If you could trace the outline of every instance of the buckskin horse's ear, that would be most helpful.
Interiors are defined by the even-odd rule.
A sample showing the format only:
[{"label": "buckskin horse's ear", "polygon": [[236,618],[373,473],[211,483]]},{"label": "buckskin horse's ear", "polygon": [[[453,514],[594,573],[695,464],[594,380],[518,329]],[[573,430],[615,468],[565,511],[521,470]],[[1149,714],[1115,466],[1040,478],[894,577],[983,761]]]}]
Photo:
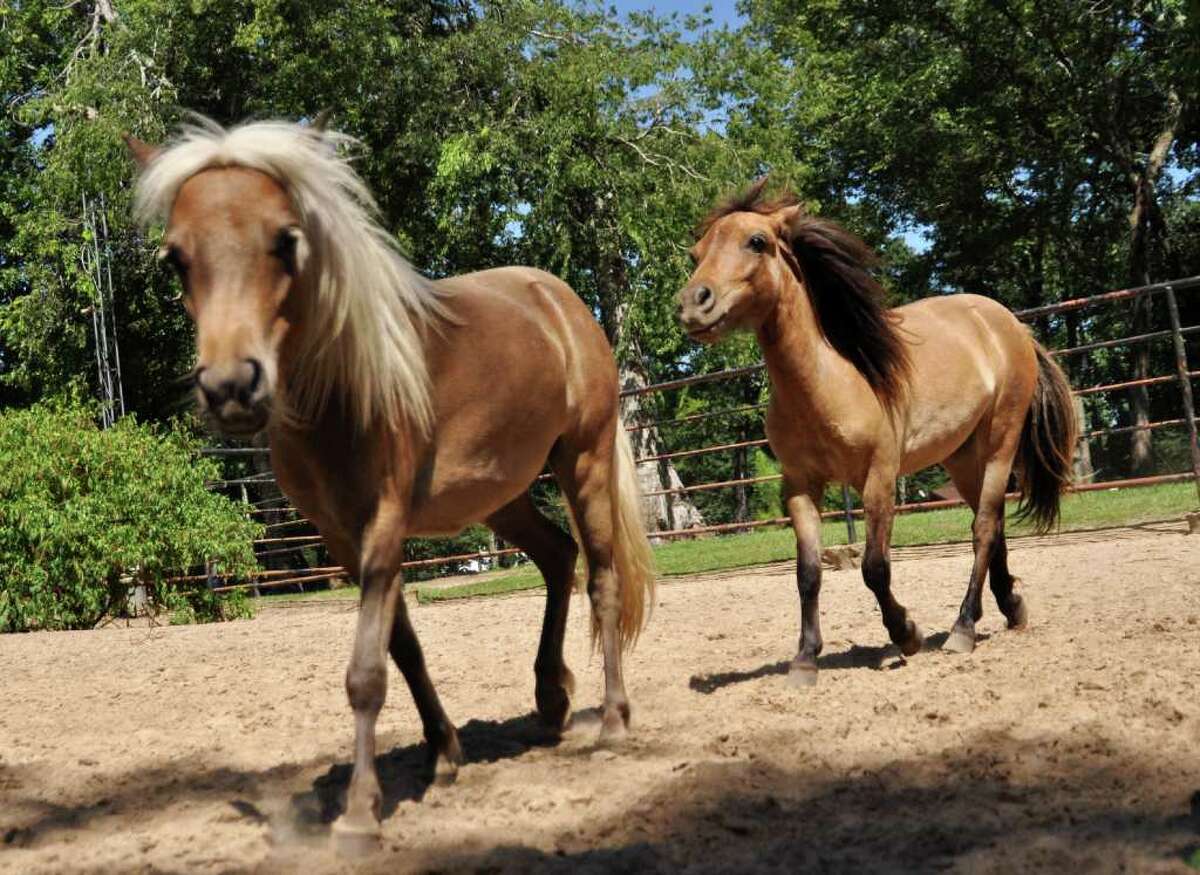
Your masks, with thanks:
[{"label": "buckskin horse's ear", "polygon": [[130,134],[126,133],[123,138],[130,153],[140,170],[143,170],[161,154],[161,148],[146,143]]},{"label": "buckskin horse's ear", "polygon": [[801,205],[797,204],[791,204],[780,209],[775,215],[777,226],[777,233],[780,240],[790,245],[793,241],[798,223],[806,214]]}]

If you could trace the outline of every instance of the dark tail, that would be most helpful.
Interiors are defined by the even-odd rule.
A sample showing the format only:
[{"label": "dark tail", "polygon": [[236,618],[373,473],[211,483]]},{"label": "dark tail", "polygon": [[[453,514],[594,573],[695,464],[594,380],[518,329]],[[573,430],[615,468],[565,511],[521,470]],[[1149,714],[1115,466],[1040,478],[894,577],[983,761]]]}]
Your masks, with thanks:
[{"label": "dark tail", "polygon": [[1061,493],[1071,485],[1073,456],[1078,438],[1078,424],[1072,391],[1066,376],[1041,345],[1035,342],[1038,366],[1037,381],[1032,402],[1025,421],[1018,453],[1020,461],[1019,475],[1022,497],[1018,510],[1018,519],[1031,519],[1037,532],[1043,533],[1055,527],[1059,522]]}]

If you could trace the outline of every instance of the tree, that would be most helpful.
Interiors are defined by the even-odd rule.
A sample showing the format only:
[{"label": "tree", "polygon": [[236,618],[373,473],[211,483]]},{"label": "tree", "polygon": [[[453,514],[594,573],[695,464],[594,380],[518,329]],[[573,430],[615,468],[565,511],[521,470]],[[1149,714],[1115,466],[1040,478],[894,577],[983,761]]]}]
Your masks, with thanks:
[{"label": "tree", "polygon": [[[762,50],[790,69],[794,86],[792,129],[797,147],[821,172],[825,198],[854,203],[889,232],[915,227],[928,229],[931,246],[925,257],[937,286],[988,293],[1013,306],[1035,306],[1064,296],[1147,282],[1167,238],[1162,203],[1177,197],[1179,177],[1163,168],[1192,166],[1200,132],[1196,107],[1187,103],[1196,82],[1196,65],[1180,62],[1195,55],[1182,2],[1121,2],[1099,5],[1071,0],[939,0],[933,3],[795,2],[788,0],[751,0],[747,9]],[[1140,431],[1131,446],[1135,471],[1149,465],[1150,431]],[[1131,396],[1133,423],[1144,424],[1150,416],[1144,388]],[[1146,331],[1148,299],[1133,310],[1129,333]],[[1150,350],[1143,346],[1135,358],[1135,375],[1150,371]]]}]

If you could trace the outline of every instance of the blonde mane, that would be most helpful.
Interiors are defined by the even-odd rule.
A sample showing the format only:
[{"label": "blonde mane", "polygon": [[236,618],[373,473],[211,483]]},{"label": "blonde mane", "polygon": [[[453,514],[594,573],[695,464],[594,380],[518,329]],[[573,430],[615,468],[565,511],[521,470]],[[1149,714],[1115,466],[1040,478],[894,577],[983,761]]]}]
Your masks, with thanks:
[{"label": "blonde mane", "polygon": [[337,147],[356,143],[350,136],[284,122],[255,122],[228,129],[195,115],[147,166],[138,181],[135,210],[140,221],[166,220],[182,183],[204,169],[236,166],[258,170],[272,177],[286,190],[299,217],[312,256],[302,278],[315,293],[306,296],[309,308],[298,346],[297,385],[289,387],[288,413],[304,421],[319,415],[336,389],[342,394],[363,429],[381,418],[392,426],[406,419],[426,434],[431,427],[433,415],[422,334],[435,319],[449,318],[441,295],[399,252],[394,238],[378,224],[375,199]]}]

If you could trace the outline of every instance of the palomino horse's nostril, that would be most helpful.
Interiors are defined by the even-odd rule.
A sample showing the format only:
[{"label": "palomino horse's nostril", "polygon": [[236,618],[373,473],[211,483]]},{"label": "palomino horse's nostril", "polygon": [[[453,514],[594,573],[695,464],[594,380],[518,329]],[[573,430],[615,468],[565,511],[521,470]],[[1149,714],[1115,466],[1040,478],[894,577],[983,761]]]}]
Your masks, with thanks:
[{"label": "palomino horse's nostril", "polygon": [[251,369],[251,377],[247,387],[247,392],[251,395],[256,391],[260,384],[263,371],[261,363],[258,359],[252,357],[245,360]]},{"label": "palomino horse's nostril", "polygon": [[695,306],[706,309],[712,305],[714,298],[712,291],[706,286],[702,286],[697,288],[694,294]]}]

